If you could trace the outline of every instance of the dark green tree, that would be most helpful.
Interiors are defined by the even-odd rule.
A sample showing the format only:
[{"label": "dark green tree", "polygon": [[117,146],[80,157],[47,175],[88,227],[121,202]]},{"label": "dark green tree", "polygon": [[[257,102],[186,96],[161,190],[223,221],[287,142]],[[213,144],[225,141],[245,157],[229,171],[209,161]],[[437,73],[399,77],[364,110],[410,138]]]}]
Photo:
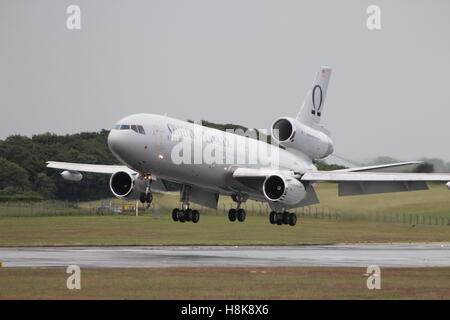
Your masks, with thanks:
[{"label": "dark green tree", "polygon": [[30,184],[27,171],[18,165],[1,157],[0,158],[0,190],[6,189],[4,192],[11,194],[12,191],[18,192],[22,192],[30,188]]},{"label": "dark green tree", "polygon": [[412,172],[419,173],[430,173],[434,172],[434,165],[430,163],[425,162],[420,164],[412,170],[414,171]]},{"label": "dark green tree", "polygon": [[315,164],[318,170],[323,171],[329,171],[334,170],[345,169],[346,167],[340,165],[332,164],[328,164],[322,161],[320,161]]},{"label": "dark green tree", "polygon": [[56,190],[56,186],[52,179],[44,173],[42,172],[38,173],[35,179],[34,186],[34,191],[40,194],[45,197],[45,198],[50,199],[54,198]]}]

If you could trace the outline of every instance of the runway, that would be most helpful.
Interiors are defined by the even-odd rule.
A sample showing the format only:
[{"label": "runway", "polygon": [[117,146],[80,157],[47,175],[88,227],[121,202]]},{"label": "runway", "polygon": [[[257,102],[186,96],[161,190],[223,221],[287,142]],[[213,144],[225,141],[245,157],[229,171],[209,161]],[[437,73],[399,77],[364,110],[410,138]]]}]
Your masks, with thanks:
[{"label": "runway", "polygon": [[362,245],[319,245],[297,246],[154,246],[128,247],[124,246],[110,247],[6,247],[0,248],[0,260],[4,267],[66,267],[72,264],[78,265],[82,268],[114,268],[173,267],[208,267],[257,266],[261,267],[286,266],[325,266],[366,267],[370,265],[375,265],[387,267],[450,267],[450,242],[435,244],[384,244]]}]

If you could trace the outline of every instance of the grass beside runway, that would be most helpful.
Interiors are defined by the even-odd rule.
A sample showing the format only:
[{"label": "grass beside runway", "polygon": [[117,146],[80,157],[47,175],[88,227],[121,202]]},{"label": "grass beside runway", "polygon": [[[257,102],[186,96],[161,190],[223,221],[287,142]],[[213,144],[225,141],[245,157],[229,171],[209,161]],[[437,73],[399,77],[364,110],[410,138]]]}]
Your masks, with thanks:
[{"label": "grass beside runway", "polygon": [[299,219],[297,225],[293,227],[284,225],[280,226],[270,224],[267,217],[261,216],[249,216],[245,223],[229,222],[227,216],[216,216],[208,215],[202,216],[198,224],[173,222],[168,215],[157,218],[150,216],[118,216],[83,216],[49,217],[0,218],[0,246],[60,246],[69,245],[73,246],[92,245],[291,245],[345,243],[379,243],[402,242],[438,242],[450,240],[450,226],[434,226],[420,225],[414,226],[406,224],[384,223],[361,221],[339,221],[315,219]]},{"label": "grass beside runway", "polygon": [[[191,245],[195,244],[214,245],[283,245],[349,243],[427,242],[450,241],[450,226],[438,226],[421,224],[415,225],[417,222],[439,217],[445,222],[450,216],[450,192],[441,184],[430,184],[431,190],[349,197],[338,197],[336,184],[321,183],[317,185],[317,192],[321,201],[317,208],[326,212],[339,212],[340,220],[326,219],[302,218],[304,214],[298,213],[299,221],[295,227],[270,225],[263,205],[250,201],[246,203],[248,211],[247,221],[243,223],[230,223],[225,212],[217,212],[193,205],[203,213],[198,224],[188,223],[183,224],[172,222],[170,216],[171,208],[179,205],[177,194],[156,194],[151,209],[136,218],[133,213],[98,215],[96,210],[102,201],[83,203],[76,206],[58,202],[52,203],[12,205],[0,204],[0,246],[43,246],[66,245]],[[376,222],[369,218],[374,216],[390,217],[400,217],[404,224]],[[233,204],[229,197],[221,197],[219,207],[227,209]],[[407,219],[419,215],[422,219]],[[318,210],[309,210],[313,213]]]},{"label": "grass beside runway", "polygon": [[366,285],[365,268],[331,267],[297,267],[251,268],[167,268],[125,269],[81,269],[81,290],[67,290],[66,283],[68,275],[64,269],[26,269],[6,268],[0,269],[0,299],[450,299],[450,268],[381,268],[381,290],[368,290]]},{"label": "grass beside runway", "polygon": [[[450,191],[441,183],[429,183],[430,190],[354,196],[338,197],[338,185],[330,183],[318,183],[315,188],[321,203],[313,206],[312,212],[337,213],[344,218],[350,215],[355,221],[361,216],[361,220],[367,220],[367,217],[378,215],[389,216],[408,215],[420,215],[426,217],[437,217],[450,218]],[[179,207],[179,195],[176,193],[154,194],[153,211],[163,213],[170,212],[173,207]],[[254,201],[249,200],[243,205],[250,213],[269,212],[270,210],[266,204],[263,205]],[[226,212],[231,207],[235,207],[235,204],[230,197],[220,197],[218,207]],[[100,205],[102,201],[92,201],[79,204],[86,209]],[[202,212],[214,213],[214,211],[193,204],[193,208],[197,208]],[[301,207],[296,211],[302,212]],[[309,211],[309,206],[305,211]]]}]

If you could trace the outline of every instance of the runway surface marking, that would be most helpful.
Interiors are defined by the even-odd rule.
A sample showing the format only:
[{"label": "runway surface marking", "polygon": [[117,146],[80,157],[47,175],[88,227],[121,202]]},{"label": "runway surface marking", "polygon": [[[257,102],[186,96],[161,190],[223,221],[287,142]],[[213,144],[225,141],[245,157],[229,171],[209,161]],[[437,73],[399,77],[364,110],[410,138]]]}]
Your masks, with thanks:
[{"label": "runway surface marking", "polygon": [[83,268],[107,268],[112,267],[119,268],[172,267],[195,267],[268,266],[351,266],[355,267],[373,265],[388,267],[450,267],[450,242],[446,243],[420,244],[384,244],[362,245],[319,245],[297,246],[152,246],[129,247],[123,246],[115,247],[0,247],[0,259],[3,263],[3,267],[65,267],[72,264],[78,265]]}]

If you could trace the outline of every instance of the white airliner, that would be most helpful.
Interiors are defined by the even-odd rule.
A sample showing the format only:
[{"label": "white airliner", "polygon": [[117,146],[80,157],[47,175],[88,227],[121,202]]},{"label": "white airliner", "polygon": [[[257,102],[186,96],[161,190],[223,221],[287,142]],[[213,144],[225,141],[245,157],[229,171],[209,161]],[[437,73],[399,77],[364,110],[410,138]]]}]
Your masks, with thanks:
[{"label": "white airliner", "polygon": [[[182,121],[165,116],[150,114],[135,114],[121,119],[111,131],[108,137],[108,148],[123,165],[102,165],[69,163],[49,161],[47,167],[64,170],[60,175],[67,180],[78,181],[82,179],[82,172],[110,174],[110,191],[119,199],[134,200],[150,203],[152,199],[152,191],[167,191],[180,190],[181,209],[175,208],[172,212],[172,220],[199,222],[199,211],[189,209],[189,203],[193,202],[211,208],[216,208],[220,194],[230,196],[237,204],[235,209],[230,209],[228,216],[230,221],[245,221],[246,211],[239,206],[248,199],[267,202],[272,210],[269,217],[270,223],[295,225],[298,217],[288,209],[320,203],[313,186],[318,182],[333,182],[338,184],[339,196],[345,196],[429,189],[426,182],[431,181],[444,182],[450,190],[450,174],[424,173],[401,173],[381,172],[385,169],[420,163],[416,161],[329,171],[318,171],[313,162],[325,158],[333,153],[333,143],[327,130],[319,125],[331,72],[329,67],[321,67],[311,89],[308,93],[296,118],[286,117],[278,118],[271,127],[271,136],[281,147],[240,135],[204,127],[194,123]],[[215,161],[206,161],[201,156],[210,146],[214,146]],[[180,136],[189,143],[180,144]],[[191,150],[182,150],[184,146],[192,146]],[[221,152],[224,160],[216,155]],[[176,132],[179,138],[173,139]]]}]

